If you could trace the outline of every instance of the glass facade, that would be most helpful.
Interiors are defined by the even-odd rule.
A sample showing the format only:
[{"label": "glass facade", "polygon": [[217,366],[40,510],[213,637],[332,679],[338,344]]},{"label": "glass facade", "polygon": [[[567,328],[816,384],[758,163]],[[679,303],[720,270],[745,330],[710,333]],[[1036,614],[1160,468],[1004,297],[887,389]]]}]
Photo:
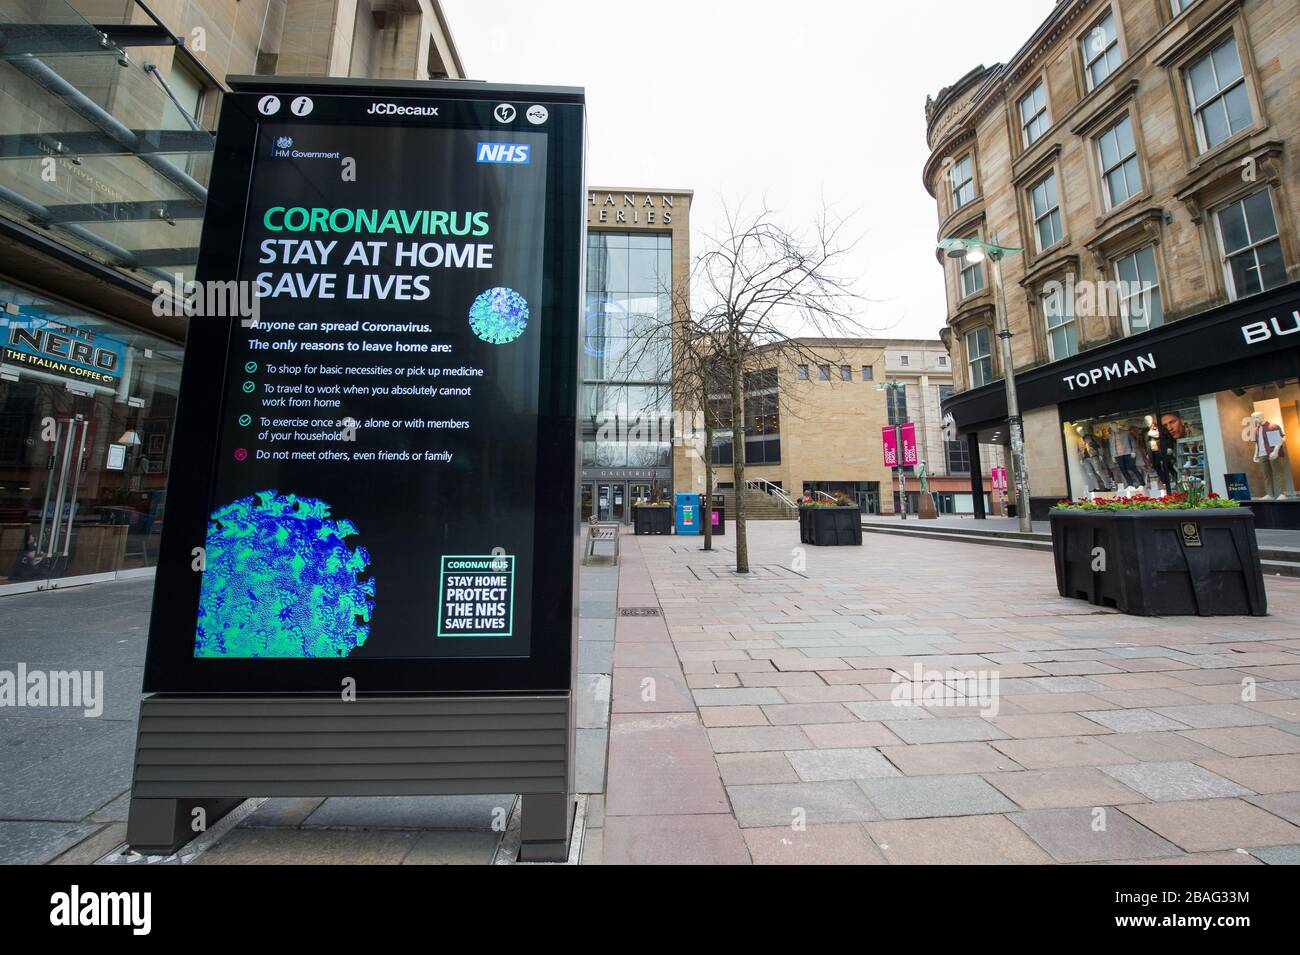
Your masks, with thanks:
[{"label": "glass facade", "polygon": [[615,232],[590,232],[588,238],[588,264],[583,356],[583,380],[580,410],[583,420],[583,467],[671,467],[671,261],[672,247],[670,235]]},{"label": "glass facade", "polygon": [[182,347],[11,285],[0,283],[0,325],[4,346],[0,354],[0,591],[153,566],[157,559],[181,368]]}]

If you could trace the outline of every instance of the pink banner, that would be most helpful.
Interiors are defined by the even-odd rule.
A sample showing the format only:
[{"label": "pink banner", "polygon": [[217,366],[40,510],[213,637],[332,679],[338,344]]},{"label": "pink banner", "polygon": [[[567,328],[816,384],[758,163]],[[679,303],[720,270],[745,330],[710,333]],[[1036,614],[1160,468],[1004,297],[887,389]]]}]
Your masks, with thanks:
[{"label": "pink banner", "polygon": [[903,466],[914,466],[918,464],[919,457],[916,439],[915,423],[903,423],[900,428],[903,448]]},{"label": "pink banner", "polygon": [[883,426],[882,431],[883,461],[886,467],[896,467],[898,463],[897,458],[897,445],[895,428],[892,426]]}]

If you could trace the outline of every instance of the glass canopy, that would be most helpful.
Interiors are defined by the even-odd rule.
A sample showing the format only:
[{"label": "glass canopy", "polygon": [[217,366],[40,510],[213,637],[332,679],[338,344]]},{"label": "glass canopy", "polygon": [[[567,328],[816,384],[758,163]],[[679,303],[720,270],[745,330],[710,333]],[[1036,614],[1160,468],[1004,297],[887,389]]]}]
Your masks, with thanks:
[{"label": "glass canopy", "polygon": [[213,152],[213,137],[180,107],[152,61],[172,56],[166,47],[180,45],[147,11],[128,0],[77,4],[97,19],[93,24],[65,0],[5,0],[0,5],[0,214],[150,286],[158,280],[192,279]]}]

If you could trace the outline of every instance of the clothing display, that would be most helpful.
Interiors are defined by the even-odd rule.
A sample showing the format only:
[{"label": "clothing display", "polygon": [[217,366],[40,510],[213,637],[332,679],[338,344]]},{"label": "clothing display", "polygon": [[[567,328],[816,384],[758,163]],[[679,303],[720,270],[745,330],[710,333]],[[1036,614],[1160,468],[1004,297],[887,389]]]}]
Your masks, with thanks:
[{"label": "clothing display", "polygon": [[1081,456],[1089,491],[1112,490],[1114,485],[1105,462],[1101,444],[1095,436],[1090,433],[1082,437]]},{"label": "clothing display", "polygon": [[1159,480],[1167,490],[1172,490],[1177,479],[1175,466],[1176,454],[1176,442],[1170,433],[1161,424],[1152,424],[1147,433],[1147,443],[1153,467]]}]

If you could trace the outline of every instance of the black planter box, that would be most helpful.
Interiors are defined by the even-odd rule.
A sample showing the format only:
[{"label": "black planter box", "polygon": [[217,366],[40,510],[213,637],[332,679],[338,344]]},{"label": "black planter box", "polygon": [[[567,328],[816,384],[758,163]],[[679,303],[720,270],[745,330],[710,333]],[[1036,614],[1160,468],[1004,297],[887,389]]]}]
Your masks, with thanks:
[{"label": "black planter box", "polygon": [[815,546],[862,545],[862,520],[860,508],[854,506],[800,506],[799,513],[801,542]]},{"label": "black planter box", "polygon": [[[1252,513],[1247,507],[1174,510],[1088,511],[1053,509],[1050,519],[1059,594],[1136,615],[1266,615],[1267,605]],[[1104,556],[1105,571],[1092,569],[1100,556]]]},{"label": "black planter box", "polygon": [[673,508],[669,506],[653,506],[633,505],[633,512],[634,534],[639,535],[670,535],[672,531],[672,522]]}]

